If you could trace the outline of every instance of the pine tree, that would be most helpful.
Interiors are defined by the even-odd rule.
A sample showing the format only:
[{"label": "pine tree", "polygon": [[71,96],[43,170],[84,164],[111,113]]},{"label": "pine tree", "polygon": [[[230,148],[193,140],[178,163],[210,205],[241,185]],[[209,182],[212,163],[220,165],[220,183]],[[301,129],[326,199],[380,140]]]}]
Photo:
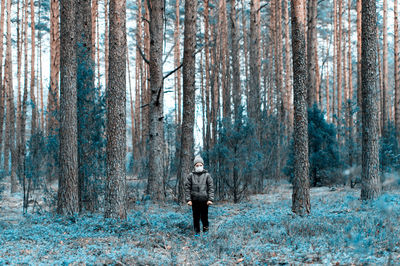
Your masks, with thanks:
[{"label": "pine tree", "polygon": [[76,9],[75,0],[64,0],[60,2],[60,75],[61,79],[60,90],[60,169],[57,211],[60,214],[72,215],[79,212],[78,183],[77,132],[77,101],[76,78],[76,52],[75,48],[76,42],[76,35],[75,24],[70,21],[75,21]]},{"label": "pine tree", "polygon": [[77,70],[78,124],[78,168],[80,211],[84,208],[90,211],[94,211],[96,203],[95,204],[94,178],[93,174],[96,148],[92,140],[92,136],[95,130],[94,122],[94,109],[96,93],[94,86],[94,63],[92,59],[92,22],[90,1],[84,0],[77,0],[76,17],[76,42]]},{"label": "pine tree", "polygon": [[195,78],[196,68],[195,63],[196,33],[197,0],[189,1],[185,0],[185,19],[184,42],[183,74],[183,113],[180,156],[180,166],[178,169],[179,191],[179,202],[184,202],[184,182],[185,178],[190,172],[192,168],[192,163],[194,147],[194,130],[195,108]]},{"label": "pine tree", "polygon": [[376,1],[372,0],[363,0],[362,5],[362,53],[361,57],[362,91],[362,175],[361,179],[362,183],[361,196],[361,200],[373,199],[380,195],[381,187],[379,169],[379,145],[378,141],[379,133],[379,90],[376,89],[376,51],[377,47],[376,22],[377,18],[376,9]]},{"label": "pine tree", "polygon": [[310,213],[310,201],[309,180],[308,176],[309,172],[308,153],[308,138],[307,127],[308,123],[307,114],[307,91],[306,87],[307,71],[305,52],[305,35],[304,31],[305,23],[305,16],[303,11],[305,7],[305,0],[295,0],[291,2],[292,26],[292,39],[293,61],[293,79],[294,101],[294,145],[296,152],[294,156],[294,177],[292,201],[292,211],[297,214],[302,215]]},{"label": "pine tree", "polygon": [[126,71],[127,51],[126,28],[126,0],[110,0],[110,9],[109,18],[110,26],[109,30],[110,36],[109,67],[109,83],[106,89],[107,107],[107,175],[105,203],[105,218],[113,218],[126,219],[126,172],[125,168],[126,152]]},{"label": "pine tree", "polygon": [[164,148],[164,137],[163,122],[164,118],[163,113],[163,100],[164,96],[163,89],[162,59],[164,14],[164,1],[160,0],[152,0],[147,2],[150,13],[150,56],[149,60],[150,74],[150,93],[149,118],[149,149],[148,153],[149,163],[149,174],[147,192],[155,201],[161,201],[165,198],[164,191],[164,179],[163,170],[164,164],[163,160]]}]

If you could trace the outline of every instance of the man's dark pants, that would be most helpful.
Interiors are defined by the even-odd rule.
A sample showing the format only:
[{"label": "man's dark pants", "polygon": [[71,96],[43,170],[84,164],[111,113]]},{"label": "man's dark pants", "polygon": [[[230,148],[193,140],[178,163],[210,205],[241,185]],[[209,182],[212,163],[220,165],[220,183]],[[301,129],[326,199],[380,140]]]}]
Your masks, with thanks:
[{"label": "man's dark pants", "polygon": [[209,225],[208,220],[208,208],[207,201],[192,201],[193,220],[195,233],[199,233],[200,231],[200,218],[203,226],[203,232],[207,232],[208,230]]}]

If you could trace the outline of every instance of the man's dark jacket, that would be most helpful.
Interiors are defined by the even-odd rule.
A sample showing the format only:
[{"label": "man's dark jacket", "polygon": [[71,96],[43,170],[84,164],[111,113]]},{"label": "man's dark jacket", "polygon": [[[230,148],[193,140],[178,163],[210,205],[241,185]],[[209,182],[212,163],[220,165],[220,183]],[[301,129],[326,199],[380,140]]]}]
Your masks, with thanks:
[{"label": "man's dark jacket", "polygon": [[185,196],[186,202],[191,201],[214,201],[214,190],[213,181],[209,173],[205,170],[202,172],[192,172],[187,176],[184,184],[185,188]]}]

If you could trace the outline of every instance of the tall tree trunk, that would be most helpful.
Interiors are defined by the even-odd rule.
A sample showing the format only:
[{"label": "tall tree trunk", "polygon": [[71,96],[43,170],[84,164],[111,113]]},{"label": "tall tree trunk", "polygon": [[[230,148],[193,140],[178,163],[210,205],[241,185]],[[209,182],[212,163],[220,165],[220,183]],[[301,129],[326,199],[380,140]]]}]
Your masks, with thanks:
[{"label": "tall tree trunk", "polygon": [[36,37],[35,32],[35,17],[34,0],[30,0],[31,22],[31,74],[30,93],[32,110],[31,125],[31,136],[35,135],[36,134],[37,126],[37,122],[38,114],[37,116],[38,108],[35,95],[35,83],[36,79],[35,66],[35,47],[36,49],[35,41]]},{"label": "tall tree trunk", "polygon": [[186,0],[185,3],[185,18],[184,41],[183,75],[183,115],[181,141],[180,162],[180,166],[178,170],[179,190],[179,202],[183,203],[185,199],[184,190],[184,179],[190,172],[193,167],[192,162],[193,157],[194,139],[193,132],[194,134],[195,104],[195,75],[196,71],[195,60],[196,38],[196,26],[197,4],[197,0],[190,1]]},{"label": "tall tree trunk", "polygon": [[380,103],[378,108],[379,112],[379,118],[380,123],[379,124],[379,128],[380,136],[382,136],[383,130],[383,116],[382,112],[383,108],[383,71],[381,53],[380,36],[380,32],[379,25],[377,25],[376,34],[377,32],[377,44],[376,42],[377,48],[377,61],[378,75],[377,86],[378,90],[380,93],[379,101],[378,102]]},{"label": "tall tree trunk", "polygon": [[316,94],[317,86],[316,88],[317,82],[316,63],[316,55],[315,51],[316,47],[314,47],[316,43],[315,41],[317,37],[317,31],[316,27],[317,21],[317,0],[307,0],[308,6],[308,20],[307,25],[308,23],[307,38],[307,58],[308,78],[307,89],[308,95],[307,100],[309,108],[317,101]]},{"label": "tall tree trunk", "polygon": [[[95,72],[96,51],[96,37],[97,32],[96,32],[98,21],[98,1],[100,0],[92,0],[91,9],[91,42],[92,40],[91,47],[91,58],[92,60],[94,65],[93,72]],[[93,73],[93,76],[95,76],[95,73]]]},{"label": "tall tree trunk", "polygon": [[[16,114],[17,112],[16,119],[16,138],[17,160],[19,165],[20,159],[20,154],[18,150],[20,146],[20,138],[19,133],[20,135],[21,119],[21,80],[22,58],[22,52],[21,31],[20,10],[21,10],[20,5],[20,0],[18,0],[17,3],[17,105]],[[23,20],[22,22],[22,31],[23,29]],[[19,175],[19,173],[16,174]],[[23,13],[23,8],[22,11]]]},{"label": "tall tree trunk", "polygon": [[292,200],[292,211],[297,214],[302,215],[310,213],[310,201],[309,178],[308,145],[308,129],[307,106],[307,91],[306,87],[307,77],[307,70],[305,50],[305,35],[304,31],[305,17],[304,12],[305,0],[293,0],[291,3],[292,25],[292,39],[293,61],[293,68],[294,110],[294,145],[295,149],[294,162],[294,178]]},{"label": "tall tree trunk", "polygon": [[[327,60],[326,63],[326,78],[325,76],[326,82],[325,94],[326,98],[326,113],[327,121],[330,122],[330,100],[329,83],[330,75],[329,64],[329,60]],[[327,51],[326,53],[328,58],[329,54],[329,44],[327,44]]]},{"label": "tall tree trunk", "polygon": [[399,32],[398,11],[398,1],[394,0],[394,74],[395,84],[394,88],[395,92],[395,104],[394,108],[395,114],[395,124],[397,136],[397,138],[400,142],[400,95],[399,64]]},{"label": "tall tree trunk", "polygon": [[[362,90],[361,76],[362,78],[361,71],[361,44],[362,46],[361,31],[362,25],[361,21],[362,17],[362,0],[355,0],[357,1],[356,6],[357,17],[356,21],[357,25],[357,103],[358,111],[356,115],[357,119],[357,121],[361,121],[362,119]],[[358,128],[357,126],[357,136],[361,136],[362,129],[360,125]],[[361,157],[359,161],[360,164]],[[360,142],[357,143],[361,144]]]},{"label": "tall tree trunk", "polygon": [[209,0],[204,0],[204,31],[205,53],[205,78],[206,82],[205,83],[205,87],[206,94],[205,92],[206,120],[206,141],[204,145],[205,150],[209,150],[210,146],[211,138],[211,122],[210,99],[210,63],[209,36]]},{"label": "tall tree trunk", "polygon": [[[136,158],[134,152],[136,140],[135,135],[135,130],[136,132],[135,125],[135,114],[133,97],[131,81],[130,59],[129,51],[128,49],[127,52],[127,57],[126,55],[127,61],[127,70],[129,86],[129,96],[130,108],[131,128],[132,149],[132,154],[135,161]],[[127,46],[128,48],[128,43]]]},{"label": "tall tree trunk", "polygon": [[59,88],[60,56],[60,44],[59,21],[60,15],[59,4],[59,0],[51,0],[50,13],[50,75],[50,90],[48,95],[47,112],[47,129],[46,131],[48,136],[55,136],[58,128],[58,118],[57,118],[59,102],[59,97],[58,92]]},{"label": "tall tree trunk", "polygon": [[[40,29],[38,31],[38,47],[39,53],[38,60],[39,58],[38,67],[38,71],[39,75],[38,82],[38,91],[37,95],[38,99],[38,110],[40,113],[38,116],[39,122],[38,120],[38,125],[42,132],[43,130],[44,132],[44,112],[43,91],[43,82],[42,53],[42,33]],[[39,4],[38,24],[41,25],[41,0],[39,0],[38,6]],[[40,106],[39,103],[39,96],[40,98]]]},{"label": "tall tree trunk", "polygon": [[[144,70],[141,87],[141,98],[142,96],[141,102],[147,105],[142,111],[142,151],[142,156],[147,157],[148,155],[148,150],[149,130],[150,124],[149,126],[150,104],[150,68],[149,64],[144,65]],[[150,19],[150,12],[148,2],[144,0],[145,12],[145,17],[146,21],[144,25],[144,41],[143,39],[144,52],[147,58],[151,57],[150,56],[150,38],[151,40],[150,31],[150,26],[148,22]]]},{"label": "tall tree trunk", "polygon": [[[18,169],[18,174],[20,179],[22,180],[23,184],[26,184],[27,182],[25,170],[26,143],[26,123],[28,100],[28,1],[30,0],[25,0],[24,8],[23,15],[24,13],[23,26],[23,35],[24,67],[24,91],[22,100],[21,113],[21,118],[19,132],[19,137],[20,137],[18,149],[19,156]],[[25,196],[26,190],[24,186],[24,196],[26,202],[29,198]],[[25,203],[26,207],[28,205]]]},{"label": "tall tree trunk", "polygon": [[338,124],[337,123],[337,119],[335,119],[336,111],[336,89],[337,79],[338,81],[337,74],[337,60],[338,54],[337,56],[338,36],[338,28],[337,23],[338,25],[337,16],[337,0],[333,0],[333,7],[334,11],[333,14],[334,18],[333,19],[334,39],[334,43],[333,47],[334,51],[332,68],[333,70],[332,81],[333,79],[332,94],[332,109],[331,113],[332,119],[332,123]]},{"label": "tall tree trunk", "polygon": [[[134,145],[134,157],[138,162],[138,158],[141,156],[140,151],[140,133],[143,129],[141,131],[141,122],[142,122],[141,118],[143,115],[141,107],[140,109],[141,102],[143,105],[142,99],[140,93],[142,81],[144,79],[143,60],[140,55],[139,48],[143,47],[142,42],[142,32],[143,34],[142,25],[142,4],[141,0],[137,0],[138,11],[137,16],[136,41],[137,45],[136,50],[136,61],[135,59],[136,66],[135,89],[135,126],[134,138],[135,136]],[[137,170],[137,167],[134,168]]]},{"label": "tall tree trunk", "polygon": [[[249,101],[248,112],[249,116],[253,121],[258,128],[260,126],[259,123],[260,93],[260,37],[259,33],[260,23],[260,0],[250,0],[250,43],[249,50],[250,68],[249,97],[250,95]],[[260,130],[256,130],[258,136]]]},{"label": "tall tree trunk", "polygon": [[104,44],[105,54],[104,58],[105,62],[105,85],[106,89],[108,87],[109,77],[109,32],[109,1],[111,0],[104,0],[104,13],[105,27]]},{"label": "tall tree trunk", "polygon": [[377,19],[376,8],[376,1],[372,0],[363,0],[362,11],[362,64],[362,126],[362,178],[361,199],[364,200],[376,198],[380,195],[381,189],[379,169],[379,145],[378,141],[379,133],[379,120],[378,115],[379,107],[379,92],[376,88],[376,52],[377,46],[376,23]]},{"label": "tall tree trunk", "polygon": [[353,164],[353,156],[354,151],[353,138],[353,112],[352,108],[353,96],[353,91],[352,66],[351,33],[351,0],[348,0],[348,74],[348,89],[349,93],[347,101],[347,111],[349,119],[348,125],[349,131],[349,141],[350,145],[349,150],[349,165],[352,166]]},{"label": "tall tree trunk", "polygon": [[339,9],[338,18],[338,23],[337,50],[337,113],[336,113],[338,121],[337,122],[339,125],[339,120],[341,116],[342,104],[342,51],[342,18],[343,0],[338,0]]},{"label": "tall tree trunk", "polygon": [[228,85],[229,64],[228,43],[228,32],[227,17],[226,0],[219,0],[219,18],[220,26],[219,28],[221,40],[220,45],[221,70],[221,75],[222,107],[223,111],[222,112],[222,118],[230,118],[231,114],[231,107],[230,109],[231,102],[230,89]]},{"label": "tall tree trunk", "polygon": [[94,71],[95,70],[92,58],[92,19],[91,15],[92,11],[90,1],[84,0],[77,0],[76,5],[76,52],[77,74],[78,127],[78,168],[79,194],[80,212],[84,209],[93,212],[96,207],[96,198],[94,170],[94,164],[96,160],[95,144],[92,141],[92,135],[95,130],[94,111],[95,106]]},{"label": "tall tree trunk", "polygon": [[[249,41],[248,30],[246,23],[247,19],[247,16],[243,15],[242,16],[242,22],[243,42],[243,54],[244,60],[245,66],[244,64],[245,70],[245,93],[247,100],[246,105],[248,108],[250,99],[249,94],[250,81],[249,72],[249,63],[248,65],[249,59],[249,55],[248,51],[249,47],[248,42]],[[245,14],[245,7],[244,0],[241,0],[242,8],[242,14]]]},{"label": "tall tree trunk", "polygon": [[109,84],[107,88],[107,176],[105,202],[105,218],[113,218],[126,219],[126,173],[125,169],[126,153],[126,69],[127,51],[126,28],[126,0],[110,0],[110,15],[109,19],[110,25],[109,31],[110,35],[109,72]]},{"label": "tall tree trunk", "polygon": [[239,43],[239,28],[238,21],[236,13],[236,0],[231,0],[230,18],[231,36],[231,52],[232,62],[231,67],[232,65],[233,85],[232,90],[234,110],[234,115],[235,119],[237,118],[240,105],[241,105],[241,91],[240,70],[240,66]]},{"label": "tall tree trunk", "polygon": [[[211,28],[211,32],[212,34],[210,38],[214,44],[214,46],[211,52],[211,65],[213,66],[212,70],[211,81],[211,122],[212,126],[211,145],[212,148],[217,142],[217,124],[218,118],[220,114],[220,94],[219,85],[220,77],[219,72],[220,74],[221,60],[219,50],[220,45],[221,41],[221,36],[216,29],[221,26],[214,24]],[[214,9],[213,16],[219,16],[215,14],[218,11]],[[220,20],[220,18],[217,19]]]},{"label": "tall tree trunk", "polygon": [[[50,5],[50,86],[48,94],[47,103],[46,128],[46,134],[49,139],[59,139],[58,129],[59,131],[59,92],[60,58],[60,27],[59,23],[60,15],[60,8],[58,0],[51,0]],[[48,180],[57,180],[59,174],[57,161],[58,151],[52,150],[47,153],[48,169]]]},{"label": "tall tree trunk", "polygon": [[6,173],[8,174],[9,164],[9,155],[11,152],[11,172],[10,176],[11,184],[11,193],[15,193],[17,191],[16,162],[15,135],[15,121],[14,98],[13,78],[12,65],[12,58],[11,27],[11,0],[7,1],[7,38],[6,57],[4,69],[5,89],[7,96],[7,108],[6,129],[6,133],[4,151],[5,157],[5,166],[4,168]]},{"label": "tall tree trunk", "polygon": [[149,110],[149,150],[148,154],[149,158],[149,175],[147,188],[147,192],[153,200],[160,201],[164,200],[165,196],[164,191],[163,165],[164,143],[163,123],[164,119],[163,114],[163,85],[162,62],[163,27],[164,17],[164,0],[148,0],[148,6],[150,13],[150,40],[150,92],[151,94]]},{"label": "tall tree trunk", "polygon": [[[0,151],[2,151],[3,149],[3,129],[4,124],[5,102],[5,88],[3,85],[3,41],[4,37],[0,38]],[[1,4],[0,25],[0,36],[4,36],[4,30],[5,8],[5,0],[1,0]],[[0,162],[2,153],[0,152]]]},{"label": "tall tree trunk", "polygon": [[381,87],[383,96],[382,99],[383,104],[382,107],[382,124],[383,122],[382,131],[382,135],[386,137],[386,133],[388,124],[389,114],[388,103],[390,99],[388,96],[389,91],[388,78],[388,52],[387,29],[387,0],[383,0],[383,48],[382,46],[383,51],[383,55],[382,62],[383,66],[382,71],[382,82],[383,86],[382,89]]},{"label": "tall tree trunk", "polygon": [[201,96],[201,100],[202,120],[202,132],[203,148],[204,150],[206,139],[206,126],[207,122],[206,121],[206,115],[205,96],[206,96],[205,89],[204,74],[203,57],[203,53],[201,50],[200,55],[200,61],[199,65],[200,71],[200,82]]},{"label": "tall tree trunk", "polygon": [[75,21],[76,9],[75,0],[62,0],[60,4],[60,73],[61,80],[60,106],[60,169],[57,212],[60,214],[73,215],[79,212],[78,177],[77,122],[77,100],[76,77],[76,49],[75,51],[76,39]]},{"label": "tall tree trunk", "polygon": [[[101,92],[100,88],[101,86],[100,69],[100,35],[99,24],[101,23],[97,23],[96,28],[96,45],[97,63],[97,87],[99,96],[101,96]],[[97,12],[97,21],[99,21],[99,12]],[[93,39],[93,36],[92,37]]]},{"label": "tall tree trunk", "polygon": [[276,18],[275,22],[276,28],[276,56],[275,60],[276,70],[277,109],[278,118],[277,131],[278,140],[277,143],[277,150],[276,154],[277,158],[275,172],[275,178],[279,179],[281,172],[281,157],[280,157],[282,141],[282,124],[286,115],[286,111],[283,104],[283,98],[285,93],[283,83],[283,67],[282,44],[282,9],[281,0],[275,0],[276,2],[275,9],[276,7]]},{"label": "tall tree trunk", "polygon": [[319,65],[317,41],[318,40],[318,36],[312,41],[316,42],[314,44],[314,57],[315,61],[316,85],[316,100],[319,106],[321,106],[322,102],[321,89],[321,75]]},{"label": "tall tree trunk", "polygon": [[288,134],[291,134],[293,129],[292,127],[293,125],[293,100],[292,75],[291,62],[290,37],[290,30],[289,13],[288,0],[283,0],[284,2],[285,29],[285,70],[286,76],[285,75],[286,98],[286,108],[288,111]]},{"label": "tall tree trunk", "polygon": [[[174,49],[174,56],[175,68],[176,68],[181,64],[180,47],[180,14],[179,10],[180,4],[180,0],[176,0],[175,11],[176,18],[175,22],[174,41],[175,46]],[[182,113],[182,99],[181,76],[181,72],[179,68],[175,73],[175,88],[177,96],[176,120],[178,127],[181,125]]]}]

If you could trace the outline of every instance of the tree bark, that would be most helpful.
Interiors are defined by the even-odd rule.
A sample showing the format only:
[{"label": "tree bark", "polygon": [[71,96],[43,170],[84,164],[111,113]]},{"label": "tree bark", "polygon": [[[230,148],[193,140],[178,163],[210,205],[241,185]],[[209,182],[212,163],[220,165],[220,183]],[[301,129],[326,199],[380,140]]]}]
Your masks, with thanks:
[{"label": "tree bark", "polygon": [[231,114],[231,94],[229,84],[229,65],[228,42],[228,30],[227,17],[226,0],[219,0],[219,18],[220,26],[219,28],[221,40],[220,47],[221,69],[221,74],[222,108],[222,118],[230,118]]},{"label": "tree bark", "polygon": [[[362,0],[357,0],[356,6],[357,18],[356,22],[357,24],[357,105],[358,109],[357,116],[357,121],[361,121],[362,119],[362,93],[361,86],[362,88],[361,79],[361,47],[362,43],[361,34],[361,27],[362,11],[361,13],[362,5]],[[362,131],[361,127],[357,127],[357,135],[361,135],[361,131]]]},{"label": "tree bark", "polygon": [[23,47],[24,55],[24,91],[22,100],[21,113],[21,118],[19,132],[19,137],[20,137],[18,149],[19,156],[18,169],[18,174],[24,185],[27,183],[25,169],[26,144],[26,124],[27,110],[28,102],[27,104],[28,96],[28,1],[30,0],[25,0],[24,10],[23,12],[24,16],[23,23],[23,43],[24,49]]},{"label": "tree bark", "polygon": [[353,92],[352,65],[351,32],[351,0],[349,0],[348,3],[348,76],[348,89],[347,110],[348,115],[349,141],[350,145],[349,150],[349,165],[352,166],[353,164],[353,156],[354,151],[353,138],[353,112],[352,108],[353,96]]},{"label": "tree bark", "polygon": [[126,172],[125,168],[126,154],[126,69],[127,51],[126,28],[126,0],[110,0],[109,28],[110,40],[109,67],[109,83],[107,87],[107,171],[107,176],[105,202],[105,218],[126,219]]},{"label": "tree bark", "polygon": [[31,105],[32,109],[31,126],[31,136],[35,135],[36,133],[37,127],[38,109],[37,111],[38,108],[35,95],[35,83],[36,79],[35,68],[35,51],[36,47],[35,42],[36,37],[35,32],[35,17],[34,0],[30,0],[31,22],[31,76],[30,89]]},{"label": "tree bark", "polygon": [[236,0],[231,0],[230,18],[231,36],[231,44],[232,70],[233,80],[232,93],[233,97],[234,115],[235,119],[237,118],[240,105],[241,105],[241,89],[240,70],[240,66],[239,43],[239,28],[238,21],[236,13]]},{"label": "tree bark", "polygon": [[[137,46],[136,49],[136,61],[135,59],[136,66],[135,89],[135,131],[133,132],[134,136],[134,157],[138,162],[138,158],[141,156],[140,147],[141,147],[140,140],[141,136],[140,133],[143,129],[141,131],[141,125],[143,128],[141,117],[143,116],[143,109],[140,108],[140,105],[143,104],[142,99],[140,93],[142,81],[144,79],[143,60],[140,54],[139,47],[141,50],[143,46],[142,43],[142,32],[143,34],[142,25],[142,8],[138,8],[137,18],[136,39]],[[137,0],[137,6],[142,7],[142,3],[141,0]],[[135,167],[136,171],[139,168]]]},{"label": "tree bark", "polygon": [[[3,38],[0,38],[0,150],[2,152],[4,143],[3,136],[4,117],[5,111],[5,88],[3,85]],[[0,25],[0,36],[4,36],[4,30],[5,8],[5,0],[1,0],[1,4]],[[2,154],[0,153],[0,160]]]},{"label": "tree bark", "polygon": [[379,168],[379,145],[378,140],[379,132],[379,120],[378,115],[379,107],[379,92],[376,88],[376,51],[377,47],[376,22],[377,18],[376,9],[376,1],[372,0],[363,0],[362,11],[362,55],[361,59],[362,87],[362,177],[361,200],[373,199],[379,196],[381,191]]},{"label": "tree bark", "polygon": [[11,1],[7,1],[7,32],[6,41],[7,39],[6,56],[5,65],[4,69],[5,89],[7,97],[7,104],[6,133],[4,151],[5,156],[4,160],[5,165],[4,168],[7,175],[9,171],[9,156],[11,153],[11,171],[10,175],[11,185],[11,193],[15,193],[17,191],[16,162],[15,134],[15,121],[14,98],[13,80],[12,61],[11,24]]},{"label": "tree bark", "polygon": [[50,67],[50,90],[48,95],[47,112],[47,129],[46,131],[48,136],[50,135],[55,136],[58,128],[58,122],[57,113],[59,113],[59,97],[58,92],[59,88],[60,56],[60,44],[59,21],[60,15],[59,4],[59,0],[51,0],[50,13],[50,60],[51,58]]},{"label": "tree bark", "polygon": [[342,20],[343,0],[338,0],[339,9],[338,16],[338,25],[337,50],[337,114],[336,112],[337,118],[337,123],[339,123],[339,120],[341,116],[342,104],[342,51]]},{"label": "tree bark", "polygon": [[194,135],[193,137],[194,130],[195,108],[195,75],[196,71],[195,60],[196,38],[196,28],[197,0],[190,1],[186,0],[185,5],[184,53],[183,64],[183,114],[181,140],[180,165],[178,170],[179,190],[179,202],[183,204],[185,200],[184,189],[184,182],[186,175],[188,175],[193,168],[192,164],[194,144]]},{"label": "tree bark", "polygon": [[205,100],[206,112],[205,110],[206,116],[206,141],[204,145],[205,150],[209,150],[210,146],[211,138],[211,121],[210,98],[210,61],[209,38],[209,0],[204,0],[204,27],[205,57]]},{"label": "tree bark", "polygon": [[308,0],[308,11],[307,13],[308,17],[307,44],[307,66],[308,72],[307,70],[308,75],[307,92],[308,97],[307,98],[308,106],[311,107],[317,101],[316,94],[317,89],[316,85],[317,85],[316,61],[315,44],[316,46],[315,40],[317,37],[317,31],[316,27],[317,21],[317,0]]},{"label": "tree bark", "polygon": [[[91,46],[92,44],[90,51],[91,49],[91,58],[94,63],[94,65],[93,72],[95,72],[95,63],[96,59],[95,60],[96,54],[96,37],[97,32],[96,32],[98,21],[98,0],[92,0],[91,9]],[[95,73],[92,75],[95,76]]]},{"label": "tree bark", "polygon": [[164,142],[163,123],[164,119],[163,114],[163,84],[162,61],[163,34],[164,12],[164,0],[148,0],[148,6],[150,13],[150,56],[149,60],[150,74],[150,96],[151,94],[149,110],[149,149],[148,153],[149,159],[149,175],[148,179],[147,192],[154,201],[163,201],[165,197],[164,190],[163,166]]},{"label": "tree bark", "polygon": [[[249,72],[249,63],[248,65],[249,59],[249,55],[248,51],[249,47],[248,40],[249,42],[248,30],[246,20],[247,20],[247,16],[242,15],[242,22],[243,42],[243,50],[245,77],[245,93],[247,100],[246,105],[248,108],[250,99],[249,94],[249,90],[250,84],[249,79],[250,81]],[[242,10],[242,14],[245,14],[245,5],[244,0],[241,0]],[[250,109],[246,110],[249,111],[249,110]]]},{"label": "tree bark", "polygon": [[[23,29],[23,19],[22,21],[22,25],[21,25],[20,14],[20,0],[18,0],[17,3],[17,103],[16,114],[17,112],[16,119],[16,139],[17,159],[18,163],[16,164],[19,164],[20,159],[20,155],[18,151],[18,149],[20,146],[20,138],[19,133],[20,135],[21,119],[21,111],[22,107],[21,102],[21,80],[22,58],[22,45],[21,38],[22,34],[21,27],[22,26],[22,31]],[[22,9],[22,15],[23,13],[23,7]],[[19,173],[16,174],[19,175]]]},{"label": "tree bark", "polygon": [[333,73],[332,78],[333,82],[332,91],[332,109],[331,111],[332,123],[337,124],[337,119],[335,119],[336,111],[336,94],[337,74],[337,57],[338,35],[337,30],[338,32],[337,11],[337,0],[333,0],[333,6],[334,12],[333,11],[334,20],[333,18],[334,25],[333,23],[334,37],[334,43],[333,48],[334,52],[332,65]]},{"label": "tree bark", "polygon": [[394,88],[395,92],[395,125],[397,134],[397,138],[400,143],[400,96],[399,63],[399,32],[398,11],[398,1],[394,0],[394,74],[395,84]]},{"label": "tree bark", "polygon": [[294,145],[295,149],[294,162],[294,178],[292,200],[292,211],[297,214],[302,215],[310,213],[309,169],[308,154],[308,129],[307,106],[307,91],[306,87],[307,77],[307,71],[305,51],[305,35],[304,31],[305,17],[304,12],[305,0],[293,0],[291,3],[292,25],[292,39],[293,61],[293,76],[294,104]]},{"label": "tree bark", "polygon": [[383,37],[383,52],[382,65],[383,63],[382,72],[382,85],[383,83],[382,92],[383,96],[382,101],[382,124],[383,122],[382,131],[382,136],[386,136],[389,117],[389,111],[388,107],[389,105],[388,103],[390,100],[388,96],[389,87],[388,84],[388,52],[387,29],[387,0],[383,0],[383,33],[382,31]]},{"label": "tree bark", "polygon": [[[180,0],[176,0],[175,11],[176,20],[175,21],[174,42],[174,56],[175,68],[176,68],[181,64],[180,47],[180,14],[179,10],[180,4]],[[177,99],[176,116],[176,121],[178,128],[181,124],[182,114],[182,98],[181,77],[181,71],[179,68],[175,73],[175,87]]]},{"label": "tree bark", "polygon": [[[251,118],[257,127],[259,127],[259,119],[260,97],[260,38],[259,32],[260,24],[260,0],[250,0],[250,40],[249,55],[250,65],[249,100],[248,113],[250,118]],[[257,134],[258,136],[258,129]]]},{"label": "tree bark", "polygon": [[104,58],[105,62],[105,85],[106,89],[108,87],[109,77],[109,32],[109,1],[111,0],[104,0],[104,13],[105,27],[104,44],[105,54]]},{"label": "tree bark", "polygon": [[281,151],[282,139],[281,137],[284,132],[282,130],[282,124],[286,115],[285,105],[283,103],[283,99],[285,94],[284,90],[283,81],[283,71],[282,38],[282,13],[281,0],[275,0],[276,16],[275,15],[276,34],[275,38],[276,56],[275,60],[276,70],[276,76],[277,114],[278,121],[277,134],[278,137],[277,144],[276,160],[275,178],[278,179],[280,178],[281,170]]},{"label": "tree bark", "polygon": [[290,43],[289,41],[290,37],[289,12],[288,1],[291,1],[289,0],[283,0],[284,2],[285,29],[285,65],[286,71],[285,69],[286,76],[285,76],[286,98],[286,104],[285,104],[288,111],[288,124],[289,128],[288,133],[291,134],[293,129],[292,130],[293,120],[293,101],[292,80],[291,57]]},{"label": "tree bark", "polygon": [[95,211],[96,205],[95,178],[93,172],[95,168],[94,164],[96,159],[94,143],[92,141],[92,135],[95,130],[95,123],[93,115],[95,106],[94,72],[95,73],[94,63],[92,59],[92,10],[90,1],[86,0],[77,0],[76,15],[76,52],[77,74],[78,127],[78,167],[79,195],[80,211],[87,210],[92,212]]},{"label": "tree bark", "polygon": [[64,0],[60,2],[60,14],[61,18],[60,27],[60,74],[61,78],[60,109],[60,169],[57,212],[60,214],[73,215],[79,212],[78,177],[77,130],[77,101],[76,78],[76,49],[75,51],[76,39],[75,21],[76,9],[75,0]]},{"label": "tree bark", "polygon": [[[325,94],[326,98],[326,113],[327,121],[330,122],[330,99],[329,82],[330,77],[329,64],[329,60],[327,60],[326,65],[326,78],[325,76],[326,82]],[[329,44],[327,44],[327,58],[329,55]]]}]

